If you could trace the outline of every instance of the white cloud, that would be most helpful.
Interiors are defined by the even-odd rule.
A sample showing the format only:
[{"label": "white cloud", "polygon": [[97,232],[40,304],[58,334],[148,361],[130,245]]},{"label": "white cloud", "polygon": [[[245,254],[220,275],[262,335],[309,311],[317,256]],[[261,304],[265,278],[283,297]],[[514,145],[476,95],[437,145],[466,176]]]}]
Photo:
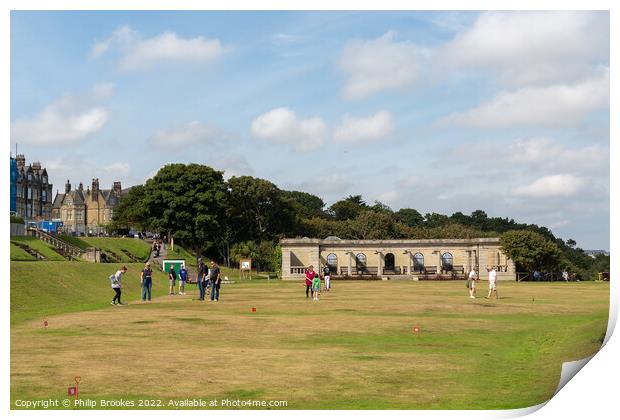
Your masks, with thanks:
[{"label": "white cloud", "polygon": [[102,82],[104,83],[99,83],[94,86],[93,90],[93,94],[97,97],[101,98],[105,98],[111,96],[114,91],[115,87],[115,84],[111,82]]},{"label": "white cloud", "polygon": [[512,163],[536,165],[543,166],[548,169],[555,170],[562,168],[569,168],[573,171],[596,171],[607,168],[609,161],[609,150],[597,145],[588,146],[581,148],[570,148],[560,143],[548,138],[530,138],[532,139],[518,140],[513,142],[507,147],[503,153],[506,159]]},{"label": "white cloud", "polygon": [[388,204],[394,204],[400,197],[399,193],[396,191],[387,191],[378,195],[377,200],[383,203]]},{"label": "white cloud", "polygon": [[231,137],[222,130],[214,126],[197,121],[193,121],[186,124],[173,127],[157,131],[148,141],[157,147],[174,149],[192,145],[203,144],[212,144]]},{"label": "white cloud", "polygon": [[103,128],[109,117],[109,111],[104,107],[95,103],[94,99],[99,99],[94,88],[94,98],[89,95],[82,97],[71,95],[65,95],[60,99],[48,105],[40,112],[33,116],[18,118],[11,125],[11,134],[12,142],[26,143],[40,145],[65,144],[77,143],[85,139]]},{"label": "white cloud", "polygon": [[364,41],[351,41],[344,48],[339,59],[339,67],[347,76],[347,80],[343,89],[344,98],[351,100],[362,99],[383,90],[396,90],[408,87],[417,80],[420,59],[427,53],[422,49],[410,42],[394,42],[394,32],[390,31],[377,39]]},{"label": "white cloud", "polygon": [[340,173],[331,173],[327,174],[315,176],[311,179],[304,182],[299,186],[292,186],[292,189],[297,189],[318,195],[324,198],[326,195],[333,196],[341,196],[348,192],[354,184],[352,179]]},{"label": "white cloud", "polygon": [[306,119],[299,119],[293,111],[288,108],[282,107],[273,109],[261,115],[252,121],[251,128],[251,132],[255,137],[263,139],[279,144],[292,144],[297,150],[304,151],[310,151],[319,148],[324,142],[326,137],[327,129],[326,125],[321,118],[317,117]]},{"label": "white cloud", "polygon": [[551,175],[542,177],[527,185],[518,187],[512,189],[511,193],[516,196],[537,198],[552,197],[568,197],[576,194],[584,187],[586,183],[585,179],[569,174],[561,174],[557,175]]},{"label": "white cloud", "polygon": [[355,117],[347,115],[338,126],[334,129],[333,138],[337,141],[345,143],[368,143],[383,140],[392,133],[394,129],[394,125],[392,117],[390,113],[386,111],[380,111],[375,114],[368,117]]},{"label": "white cloud", "polygon": [[609,71],[605,70],[600,76],[571,85],[555,85],[547,87],[533,87],[523,88],[513,92],[501,92],[489,101],[471,109],[454,113],[442,119],[441,123],[464,125],[478,127],[496,127],[541,125],[546,126],[573,125],[582,121],[587,115],[596,110],[608,107],[610,88]]},{"label": "white cloud", "polygon": [[556,82],[569,82],[586,77],[597,63],[606,62],[609,51],[609,12],[586,12],[582,11],[568,12],[555,11],[551,12],[512,12],[485,12],[470,26],[460,31],[453,40],[438,49],[437,54],[438,63],[443,64],[460,71],[467,68],[488,70],[495,73],[504,84],[514,85]]},{"label": "white cloud", "polygon": [[100,57],[110,51],[113,46],[117,45],[121,47],[122,55],[120,62],[121,69],[127,71],[135,71],[146,70],[158,65],[166,65],[174,63],[205,65],[213,63],[227,51],[221,44],[220,39],[208,39],[202,36],[191,38],[181,38],[175,32],[167,31],[150,38],[145,38],[128,26],[119,27],[108,39],[92,45],[91,54],[92,58]]},{"label": "white cloud", "polygon": [[103,166],[104,171],[108,172],[116,176],[128,176],[131,172],[131,165],[126,162],[116,162],[111,164]]}]

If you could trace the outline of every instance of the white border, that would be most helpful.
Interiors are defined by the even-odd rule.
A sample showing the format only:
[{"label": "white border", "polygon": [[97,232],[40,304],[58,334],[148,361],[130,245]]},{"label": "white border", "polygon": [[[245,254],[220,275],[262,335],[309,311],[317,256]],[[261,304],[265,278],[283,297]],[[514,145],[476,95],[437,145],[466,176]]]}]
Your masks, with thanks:
[{"label": "white border", "polygon": [[[497,1],[481,0],[464,2],[459,0],[443,1],[362,0],[354,1],[321,0],[287,1],[270,1],[230,0],[226,2],[213,2],[190,0],[175,2],[160,0],[128,0],[124,1],[80,0],[57,0],[53,2],[40,0],[3,1],[4,11],[0,25],[2,29],[2,57],[10,58],[10,10],[103,10],[107,9],[130,10],[304,10],[545,10],[611,10],[611,116],[617,115],[617,96],[614,91],[617,61],[618,21],[618,7],[612,0],[569,0],[565,1],[523,0]],[[609,328],[606,345],[587,365],[584,369],[541,409],[530,416],[537,419],[564,418],[607,418],[616,417],[618,409],[616,386],[620,371],[620,364],[616,356],[620,348],[617,337],[611,336],[617,318],[619,298],[618,288],[613,281],[611,287],[611,306]],[[355,417],[370,418],[382,417],[401,418],[460,418],[470,419],[512,417],[525,414],[533,409],[510,411],[379,411],[361,411],[351,412]],[[1,363],[0,410],[8,412],[10,407],[9,392],[10,387],[9,364],[10,347],[9,326],[10,297],[6,286],[1,300],[3,313],[0,330],[4,336],[1,349],[2,359]],[[249,415],[255,419],[268,418],[288,418],[292,415],[303,418],[314,418],[325,414],[310,412],[267,411],[219,412],[185,411],[177,415],[203,419],[207,416],[218,418],[233,418]],[[1,107],[3,118],[1,124],[4,140],[10,137],[10,66],[6,60],[0,70],[5,92]],[[617,120],[611,117],[610,154],[611,181],[610,192],[615,190],[618,169],[612,164],[618,162],[617,129]],[[39,412],[13,411],[8,415],[17,418],[29,418],[34,415],[52,418],[76,418],[85,416],[83,412],[51,411]],[[2,190],[2,207],[5,214],[9,211],[8,188],[9,182],[7,161],[3,161],[3,167],[0,171]],[[611,234],[612,278],[617,279],[619,274],[615,256],[617,239]],[[148,418],[170,416],[170,412],[131,412],[131,417]],[[611,215],[617,214],[618,207],[617,195],[610,194]],[[89,412],[89,418],[110,418],[110,412]],[[1,249],[1,259],[9,261],[9,251],[6,243]],[[0,225],[5,239],[9,236],[7,222]],[[617,224],[612,216],[610,222],[611,232],[617,232]],[[5,140],[5,147],[10,147],[10,142]]]}]

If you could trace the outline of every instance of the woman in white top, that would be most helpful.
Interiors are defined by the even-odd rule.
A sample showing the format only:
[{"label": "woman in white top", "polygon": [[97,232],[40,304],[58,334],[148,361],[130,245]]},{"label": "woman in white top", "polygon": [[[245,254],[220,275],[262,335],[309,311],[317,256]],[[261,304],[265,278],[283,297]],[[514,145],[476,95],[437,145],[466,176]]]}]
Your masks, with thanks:
[{"label": "woman in white top", "polygon": [[468,279],[468,286],[470,297],[470,298],[475,299],[475,290],[476,292],[475,286],[475,282],[477,278],[477,274],[475,270],[472,268],[469,274]]},{"label": "woman in white top", "polygon": [[111,303],[113,305],[121,305],[121,292],[122,284],[121,280],[122,276],[127,270],[126,266],[122,266],[120,270],[118,270],[115,274],[110,276],[111,286],[115,292],[115,295]]}]

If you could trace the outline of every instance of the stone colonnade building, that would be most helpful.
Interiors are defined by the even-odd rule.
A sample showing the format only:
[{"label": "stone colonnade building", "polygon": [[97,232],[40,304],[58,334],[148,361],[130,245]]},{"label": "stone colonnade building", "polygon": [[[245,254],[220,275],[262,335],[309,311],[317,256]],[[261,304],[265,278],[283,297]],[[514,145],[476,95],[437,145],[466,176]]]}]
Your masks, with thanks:
[{"label": "stone colonnade building", "polygon": [[499,280],[516,280],[515,264],[501,250],[499,238],[388,240],[344,240],[334,237],[323,239],[305,238],[281,240],[282,254],[282,275],[284,279],[299,279],[304,277],[305,268],[313,264],[316,272],[321,272],[325,266],[329,267],[332,275],[342,277],[370,276],[394,279],[423,279],[461,277],[465,275],[473,268],[479,270],[481,279],[486,279],[486,268],[492,266],[496,267]]}]

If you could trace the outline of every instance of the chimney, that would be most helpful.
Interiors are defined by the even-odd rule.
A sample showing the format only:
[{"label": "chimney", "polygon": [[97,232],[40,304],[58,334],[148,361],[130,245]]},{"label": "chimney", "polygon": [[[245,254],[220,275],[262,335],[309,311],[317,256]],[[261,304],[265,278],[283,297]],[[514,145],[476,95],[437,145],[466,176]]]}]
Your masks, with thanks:
[{"label": "chimney", "polygon": [[68,179],[65,185],[65,192],[66,194],[70,192],[71,190],[71,185],[69,180]]},{"label": "chimney", "polygon": [[32,165],[33,170],[37,171],[41,170],[41,163],[37,161],[35,162],[33,162]]},{"label": "chimney", "polygon": [[22,154],[18,154],[17,156],[16,154],[16,159],[17,167],[20,168],[25,166],[25,156]]},{"label": "chimney", "polygon": [[121,196],[121,192],[122,190],[120,181],[117,181],[113,183],[113,187],[112,189],[115,195],[120,198]]},{"label": "chimney", "polygon": [[91,189],[92,193],[92,198],[94,201],[98,201],[99,191],[99,182],[98,178],[94,178],[93,180],[92,178],[92,185]]}]

